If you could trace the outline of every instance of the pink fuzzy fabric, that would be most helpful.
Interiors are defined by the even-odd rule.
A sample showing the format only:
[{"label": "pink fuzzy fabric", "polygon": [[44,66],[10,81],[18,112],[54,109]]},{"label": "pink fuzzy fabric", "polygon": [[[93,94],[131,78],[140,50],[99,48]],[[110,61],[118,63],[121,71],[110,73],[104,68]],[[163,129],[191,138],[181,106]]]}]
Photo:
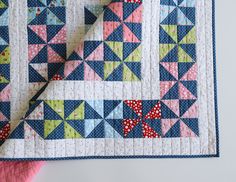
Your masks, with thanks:
[{"label": "pink fuzzy fabric", "polygon": [[44,162],[38,161],[40,162],[0,162],[0,181],[3,182],[31,182],[33,178],[37,173],[40,169]]}]

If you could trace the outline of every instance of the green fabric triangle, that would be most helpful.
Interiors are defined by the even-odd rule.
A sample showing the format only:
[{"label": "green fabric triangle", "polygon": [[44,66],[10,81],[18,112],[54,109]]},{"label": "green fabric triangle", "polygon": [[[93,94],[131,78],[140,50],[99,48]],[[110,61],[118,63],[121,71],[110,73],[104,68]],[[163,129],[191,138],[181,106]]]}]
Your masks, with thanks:
[{"label": "green fabric triangle", "polygon": [[62,100],[52,100],[48,101],[45,101],[47,105],[48,104],[61,118],[65,119],[64,118],[64,101]]},{"label": "green fabric triangle", "polygon": [[192,58],[179,46],[178,49],[178,62],[193,62]]},{"label": "green fabric triangle", "polygon": [[123,73],[123,80],[126,81],[140,81],[138,77],[124,64]]},{"label": "green fabric triangle", "polygon": [[7,5],[6,4],[1,1],[3,0],[0,0],[0,8],[7,8]]},{"label": "green fabric triangle", "polygon": [[[123,43],[121,42],[115,42],[107,41],[106,43],[113,52],[114,54],[118,56],[122,61],[123,59]],[[109,60],[107,61],[111,61],[113,60]]]},{"label": "green fabric triangle", "polygon": [[196,42],[196,29],[194,28],[189,32],[188,33],[181,41],[180,44],[195,44]]},{"label": "green fabric triangle", "polygon": [[64,123],[65,125],[64,124],[65,128],[64,126],[65,135],[64,138],[67,139],[84,138],[73,128],[73,127],[66,122]]},{"label": "green fabric triangle", "polygon": [[84,109],[85,107],[84,102],[80,104],[69,116],[69,117],[66,118],[66,120],[83,120],[85,116],[84,113]]},{"label": "green fabric triangle", "polygon": [[0,83],[9,83],[9,79],[8,81],[5,77],[1,76],[0,77]]},{"label": "green fabric triangle", "polygon": [[105,62],[104,69],[104,78],[107,79],[113,72],[117,67],[118,69],[118,66],[122,63],[118,62]]},{"label": "green fabric triangle", "polygon": [[10,64],[10,48],[8,47],[4,49],[0,54],[0,64]]},{"label": "green fabric triangle", "polygon": [[177,43],[178,39],[177,32],[177,25],[161,25],[161,26],[170,37]]},{"label": "green fabric triangle", "polygon": [[46,138],[50,135],[48,134],[51,134],[55,129],[56,128],[64,121],[60,120],[45,120],[44,127],[44,138]]},{"label": "green fabric triangle", "polygon": [[160,44],[160,60],[164,59],[167,55],[176,45],[174,44]]},{"label": "green fabric triangle", "polygon": [[141,60],[142,54],[142,50],[141,45],[135,49],[124,61],[127,62],[140,62]]},{"label": "green fabric triangle", "polygon": [[48,9],[47,10],[47,24],[50,25],[63,25],[64,23],[54,14]]}]

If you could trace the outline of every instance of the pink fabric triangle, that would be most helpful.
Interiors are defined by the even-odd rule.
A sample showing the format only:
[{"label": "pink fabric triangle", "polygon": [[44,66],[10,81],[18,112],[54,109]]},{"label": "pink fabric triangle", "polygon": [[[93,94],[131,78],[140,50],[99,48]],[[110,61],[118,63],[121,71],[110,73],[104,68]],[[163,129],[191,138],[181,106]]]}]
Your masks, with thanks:
[{"label": "pink fabric triangle", "polygon": [[51,63],[61,63],[65,62],[65,59],[64,59],[49,46],[47,47],[48,53],[48,62]]},{"label": "pink fabric triangle", "polygon": [[47,45],[43,44],[35,44],[37,45],[33,44],[29,44],[28,47],[28,53],[29,61],[30,63],[33,59],[34,58],[38,55],[41,50]]},{"label": "pink fabric triangle", "polygon": [[198,70],[197,72],[198,67],[197,69],[197,64],[194,64],[190,69],[181,79],[182,80],[189,81],[193,80],[197,80],[197,74]]},{"label": "pink fabric triangle", "polygon": [[2,112],[0,112],[0,120],[3,121],[8,121],[8,119],[4,116]]},{"label": "pink fabric triangle", "polygon": [[123,20],[123,2],[114,2],[112,3],[108,6],[109,8],[110,9],[118,16],[120,20]]},{"label": "pink fabric triangle", "polygon": [[46,31],[47,27],[46,25],[29,25],[29,28],[33,31],[43,40],[44,40],[45,44],[47,41],[47,29]]},{"label": "pink fabric triangle", "polygon": [[180,121],[180,129],[181,137],[196,137],[196,134],[182,121]]},{"label": "pink fabric triangle", "polygon": [[52,44],[62,44],[66,43],[66,27],[64,26],[56,35],[49,43]]},{"label": "pink fabric triangle", "polygon": [[10,100],[11,87],[9,83],[0,93],[0,101],[2,102],[6,102]]},{"label": "pink fabric triangle", "polygon": [[124,21],[127,22],[138,23],[142,23],[142,8],[144,7],[140,6],[138,8],[134,10],[134,12]]},{"label": "pink fabric triangle", "polygon": [[123,25],[123,30],[124,38],[124,42],[133,42],[137,43],[141,41],[133,34],[133,33],[124,23]]},{"label": "pink fabric triangle", "polygon": [[173,63],[161,62],[161,65],[175,78],[176,78],[177,81],[178,79],[178,63],[173,62],[175,63]]},{"label": "pink fabric triangle", "polygon": [[179,119],[163,119],[161,120],[162,128],[162,134],[165,135],[166,135],[166,134],[178,120]]},{"label": "pink fabric triangle", "polygon": [[179,83],[179,95],[180,99],[196,99],[196,98],[185,86],[181,83]]},{"label": "pink fabric triangle", "polygon": [[196,101],[184,114],[182,117],[183,118],[198,118],[198,109]]},{"label": "pink fabric triangle", "polygon": [[160,84],[160,93],[162,99],[168,92],[176,83],[176,81],[161,81]]},{"label": "pink fabric triangle", "polygon": [[179,100],[163,100],[162,102],[170,109],[177,115],[175,116],[179,116]]},{"label": "pink fabric triangle", "polygon": [[91,68],[88,64],[85,63],[84,66],[84,76],[85,80],[90,81],[102,81],[102,78],[92,69]]},{"label": "pink fabric triangle", "polygon": [[83,59],[84,51],[84,42],[83,41],[79,43],[75,50],[75,52],[79,55],[81,59]]},{"label": "pink fabric triangle", "polygon": [[103,35],[104,33],[103,37],[104,35],[104,40],[106,40],[118,27],[122,24],[119,22],[104,22],[104,28]]},{"label": "pink fabric triangle", "polygon": [[69,61],[65,62],[64,72],[64,76],[67,77],[81,64],[82,64],[82,61]]},{"label": "pink fabric triangle", "polygon": [[103,45],[105,44],[100,44],[86,59],[86,60],[91,61],[103,61],[104,59],[104,47]]}]

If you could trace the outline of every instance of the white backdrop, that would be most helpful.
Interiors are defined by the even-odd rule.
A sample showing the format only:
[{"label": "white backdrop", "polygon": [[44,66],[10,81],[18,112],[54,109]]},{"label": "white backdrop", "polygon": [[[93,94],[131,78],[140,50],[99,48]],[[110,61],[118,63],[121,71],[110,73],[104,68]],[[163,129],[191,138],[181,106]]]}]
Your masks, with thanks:
[{"label": "white backdrop", "polygon": [[235,74],[236,60],[234,53],[236,52],[235,47],[236,40],[235,36],[236,22],[234,19],[236,10],[236,0],[220,0],[216,2],[216,13],[217,53],[218,88],[219,107],[220,143],[221,157],[212,159],[156,159],[148,160],[144,159],[136,160],[99,160],[65,161],[49,162],[43,167],[34,180],[36,182],[49,182],[53,181],[62,182],[66,181],[71,182],[77,181],[86,182],[142,182],[146,181],[151,182],[163,181],[168,182],[220,182],[224,181],[231,182],[236,182],[236,176],[235,174],[236,170],[236,118],[234,115],[236,106],[234,104],[236,101],[235,95],[236,87],[236,78]]}]

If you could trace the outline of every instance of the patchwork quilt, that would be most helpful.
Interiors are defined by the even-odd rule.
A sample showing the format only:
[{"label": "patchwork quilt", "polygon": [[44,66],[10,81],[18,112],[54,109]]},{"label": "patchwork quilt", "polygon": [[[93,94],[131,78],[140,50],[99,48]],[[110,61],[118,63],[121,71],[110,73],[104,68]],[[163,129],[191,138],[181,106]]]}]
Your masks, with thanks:
[{"label": "patchwork quilt", "polygon": [[216,88],[214,10],[214,0],[0,0],[0,160],[46,160],[69,159],[104,158],[118,158],[215,157],[219,156],[217,108]]}]

